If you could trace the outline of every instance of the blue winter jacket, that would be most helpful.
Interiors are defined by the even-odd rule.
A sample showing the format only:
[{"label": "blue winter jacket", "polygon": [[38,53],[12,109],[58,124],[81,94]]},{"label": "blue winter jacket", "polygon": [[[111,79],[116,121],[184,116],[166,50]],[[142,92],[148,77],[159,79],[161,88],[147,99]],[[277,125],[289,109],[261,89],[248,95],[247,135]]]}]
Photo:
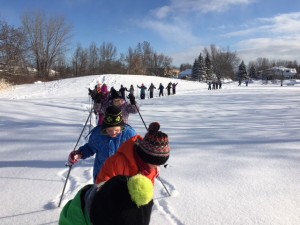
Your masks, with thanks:
[{"label": "blue winter jacket", "polygon": [[94,183],[96,178],[102,167],[106,159],[115,154],[121,145],[126,141],[136,135],[136,131],[129,125],[125,125],[124,129],[121,134],[116,137],[112,138],[108,135],[102,132],[101,126],[95,127],[91,132],[88,142],[84,145],[79,148],[83,155],[82,159],[85,159],[96,154],[94,164],[93,173]]}]

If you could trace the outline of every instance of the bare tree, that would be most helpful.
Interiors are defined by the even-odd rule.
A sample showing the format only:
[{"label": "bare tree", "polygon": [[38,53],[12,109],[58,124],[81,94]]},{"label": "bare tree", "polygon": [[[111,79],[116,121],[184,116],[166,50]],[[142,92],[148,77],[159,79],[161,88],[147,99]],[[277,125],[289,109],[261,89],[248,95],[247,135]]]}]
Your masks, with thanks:
[{"label": "bare tree", "polygon": [[58,56],[65,53],[67,49],[67,45],[70,38],[71,27],[67,25],[63,17],[58,16],[47,18],[46,15],[41,12],[31,13],[25,13],[22,17],[22,22],[24,30],[27,36],[27,40],[30,48],[31,57],[35,65],[38,72],[38,75],[43,76],[41,75],[49,76],[51,68],[54,64]]},{"label": "bare tree", "polygon": [[137,51],[132,49],[131,46],[128,50],[127,55],[125,57],[125,61],[127,65],[127,73],[130,74],[143,74],[143,70],[141,58]]},{"label": "bare tree", "polygon": [[164,55],[162,54],[153,53],[153,56],[151,60],[152,61],[153,69],[158,72],[156,72],[155,75],[160,76],[171,76],[171,68],[172,58]]},{"label": "bare tree", "polygon": [[160,63],[155,60],[155,56],[157,58],[158,54],[157,56],[156,54],[153,50],[150,43],[145,41],[141,44],[139,43],[137,47],[138,49],[140,44],[140,48],[141,48],[139,52],[140,52],[143,66],[145,69],[155,67],[157,67],[157,65],[155,64]]},{"label": "bare tree", "polygon": [[111,61],[116,60],[117,52],[117,48],[112,44],[114,43],[107,43],[103,42],[99,48],[100,61]]},{"label": "bare tree", "polygon": [[234,72],[237,68],[240,61],[240,60],[235,52],[230,52],[228,48],[226,51],[218,48],[214,45],[211,45],[209,49],[205,48],[204,51],[205,54],[209,54],[211,57],[211,61],[213,69],[213,70],[218,78],[219,79],[223,77],[229,77],[233,79],[234,77]]},{"label": "bare tree", "polygon": [[15,28],[9,25],[4,21],[0,21],[0,66],[2,75],[6,75],[11,78],[11,76],[22,73],[22,74],[26,73],[25,50],[26,50],[25,41],[25,37],[23,32],[21,28]]},{"label": "bare tree", "polygon": [[107,43],[103,42],[99,48],[99,58],[100,56],[99,62],[100,72],[103,73],[113,73],[114,69],[113,67],[114,63],[117,59],[117,48],[111,43]]},{"label": "bare tree", "polygon": [[172,58],[169,57],[162,54],[159,54],[154,51],[151,46],[149,42],[144,41],[143,43],[138,43],[135,49],[129,48],[126,56],[125,57],[125,61],[127,65],[128,71],[128,73],[133,74],[139,74],[152,75],[163,76],[168,75],[171,69]]},{"label": "bare tree", "polygon": [[84,50],[80,45],[78,45],[74,53],[72,62],[73,66],[74,74],[76,76],[80,76],[87,75],[88,71],[88,52],[85,48]]},{"label": "bare tree", "polygon": [[60,55],[59,54],[58,59],[53,67],[55,72],[57,72],[56,77],[59,78],[66,78],[72,76],[73,72],[70,65],[70,62],[67,60],[65,55]]},{"label": "bare tree", "polygon": [[101,57],[99,57],[97,45],[94,43],[92,43],[89,47],[88,58],[89,68],[90,74],[95,74],[99,71],[98,67],[99,69],[99,58]]},{"label": "bare tree", "polygon": [[266,58],[258,58],[256,61],[257,65],[259,70],[264,70],[268,69],[271,65],[270,60]]}]

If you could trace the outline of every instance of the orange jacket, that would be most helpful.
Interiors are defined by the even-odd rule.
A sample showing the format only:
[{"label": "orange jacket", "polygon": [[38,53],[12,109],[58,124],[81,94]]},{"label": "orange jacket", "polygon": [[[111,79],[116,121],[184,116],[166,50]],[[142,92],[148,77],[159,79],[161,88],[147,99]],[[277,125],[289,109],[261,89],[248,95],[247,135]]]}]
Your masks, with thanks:
[{"label": "orange jacket", "polygon": [[[135,142],[139,139],[141,140],[143,139],[140,135],[136,135],[122,144],[116,154],[107,159],[104,164],[96,179],[96,184],[106,181],[115,176],[118,175],[134,176],[140,172],[139,168],[136,162],[134,150],[134,146]],[[154,185],[154,181],[158,174],[158,170],[157,168],[154,170],[148,175],[147,176],[152,182]]]}]

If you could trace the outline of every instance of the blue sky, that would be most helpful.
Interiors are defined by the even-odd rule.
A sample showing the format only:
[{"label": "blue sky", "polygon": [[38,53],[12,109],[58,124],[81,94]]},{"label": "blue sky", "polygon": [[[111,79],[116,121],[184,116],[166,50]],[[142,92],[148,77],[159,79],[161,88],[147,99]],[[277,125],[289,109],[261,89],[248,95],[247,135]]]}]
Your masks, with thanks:
[{"label": "blue sky", "polygon": [[192,63],[202,50],[212,44],[238,52],[239,57],[247,63],[260,57],[265,57],[271,59],[297,60],[300,64],[300,1],[284,0],[163,0],[156,1],[152,0],[55,0],[28,0],[24,1],[18,0],[0,0],[0,17],[11,25],[20,26],[21,16],[25,11],[34,11],[41,10],[50,16],[64,16],[67,22],[73,26],[73,36],[72,41],[73,51],[78,42],[84,47],[88,47],[93,41],[99,46],[104,42],[111,42],[117,47],[118,53],[126,53],[129,47],[136,47],[138,42],[148,41],[157,53],[162,53],[173,58],[173,64],[178,66],[182,63]]}]

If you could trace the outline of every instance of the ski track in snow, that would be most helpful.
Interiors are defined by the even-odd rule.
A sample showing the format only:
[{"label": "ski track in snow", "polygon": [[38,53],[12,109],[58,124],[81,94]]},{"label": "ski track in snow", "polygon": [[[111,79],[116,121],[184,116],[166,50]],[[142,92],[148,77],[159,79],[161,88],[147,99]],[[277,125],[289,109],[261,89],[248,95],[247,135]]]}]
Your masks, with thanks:
[{"label": "ski track in snow", "polygon": [[164,221],[170,221],[166,224],[175,225],[184,225],[184,223],[179,220],[174,212],[173,213],[172,207],[169,202],[166,199],[162,198],[164,199],[154,200],[154,204],[155,202],[153,213],[157,213],[155,212],[156,210],[164,217],[165,217]]},{"label": "ski track in snow", "polygon": [[[173,185],[172,185],[164,179],[160,177],[160,178],[156,180],[156,186],[159,190],[158,189],[155,197],[154,195],[154,201],[153,214],[159,214],[159,216],[161,216],[165,217],[164,221],[168,221],[168,223],[166,224],[177,225],[183,225],[184,223],[180,221],[180,220],[172,208],[172,205],[169,203],[168,198],[172,198],[178,196],[178,192]],[[155,215],[152,216],[155,217]]]}]

